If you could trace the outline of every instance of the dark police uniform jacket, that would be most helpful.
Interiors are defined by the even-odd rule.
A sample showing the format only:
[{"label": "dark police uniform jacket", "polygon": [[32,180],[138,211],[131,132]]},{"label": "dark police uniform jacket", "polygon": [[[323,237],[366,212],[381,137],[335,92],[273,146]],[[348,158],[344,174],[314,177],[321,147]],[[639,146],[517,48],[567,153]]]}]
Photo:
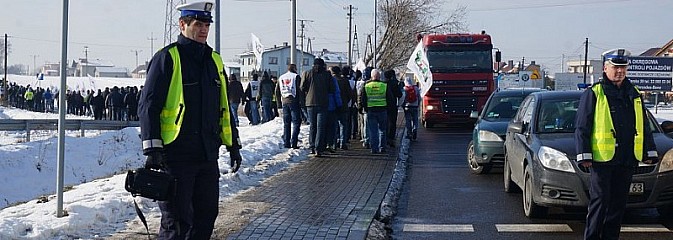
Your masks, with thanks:
[{"label": "dark police uniform jacket", "polygon": [[[181,63],[185,110],[180,131],[175,141],[164,146],[169,161],[216,161],[219,156],[219,147],[223,144],[220,135],[221,129],[219,125],[220,117],[220,84],[227,84],[226,79],[220,80],[216,64],[211,57],[213,49],[206,44],[198,43],[179,34],[177,42],[165,47],[155,54],[148,66],[147,78],[141,96],[138,112],[140,123],[142,140],[161,139],[160,114],[166,101],[173,71],[173,62],[168,49],[177,45]],[[240,149],[239,139],[234,117],[230,114],[230,119],[232,131],[233,147]]]},{"label": "dark police uniform jacket", "polygon": [[[601,83],[608,102],[613,123],[615,130],[615,137],[618,146],[615,149],[615,154],[612,160],[605,162],[599,162],[593,161],[594,166],[607,165],[613,165],[636,166],[638,162],[634,154],[634,137],[636,133],[634,108],[633,99],[641,97],[636,90],[634,85],[627,79],[624,80],[620,89],[610,82],[604,74]],[[576,148],[578,154],[587,153],[592,153],[592,147],[591,139],[596,101],[596,97],[589,87],[582,95],[579,105],[575,125],[577,129],[575,132]],[[652,151],[656,151],[656,148],[645,108],[643,107],[644,134],[643,151],[643,160],[647,159],[647,152]]]}]

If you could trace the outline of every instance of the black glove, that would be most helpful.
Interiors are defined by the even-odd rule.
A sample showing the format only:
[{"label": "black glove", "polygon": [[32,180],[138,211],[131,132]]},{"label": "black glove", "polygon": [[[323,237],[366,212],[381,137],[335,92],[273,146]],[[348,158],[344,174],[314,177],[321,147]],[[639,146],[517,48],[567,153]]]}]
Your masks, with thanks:
[{"label": "black glove", "polygon": [[147,156],[145,166],[146,169],[150,169],[165,170],[166,168],[166,157],[165,152],[161,149],[157,149],[159,150],[154,150],[147,153],[146,156]]},{"label": "black glove", "polygon": [[230,150],[229,148],[230,156],[230,165],[232,169],[232,173],[236,173],[239,169],[241,165],[242,159],[241,154],[240,156],[240,151],[238,148],[234,147],[233,146]]}]

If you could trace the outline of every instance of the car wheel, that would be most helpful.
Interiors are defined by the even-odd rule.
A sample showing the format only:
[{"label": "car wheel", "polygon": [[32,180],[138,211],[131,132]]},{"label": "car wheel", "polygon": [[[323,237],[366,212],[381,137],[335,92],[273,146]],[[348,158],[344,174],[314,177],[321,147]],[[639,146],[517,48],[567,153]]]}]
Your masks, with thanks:
[{"label": "car wheel", "polygon": [[530,166],[527,166],[525,170],[525,180],[523,192],[523,202],[524,212],[527,217],[534,218],[538,218],[543,217],[547,214],[548,208],[537,205],[534,201],[533,194],[532,178],[530,174]]},{"label": "car wheel", "polygon": [[503,171],[503,175],[504,191],[508,193],[513,193],[519,191],[518,186],[513,182],[511,177],[512,173],[511,174],[511,169],[507,156],[506,151],[505,153],[505,157]]},{"label": "car wheel", "polygon": [[483,165],[479,165],[476,160],[476,158],[474,146],[474,142],[470,141],[469,145],[468,143],[467,156],[468,166],[469,166],[471,173],[479,175],[480,174],[485,174],[489,173],[491,169],[491,165],[489,164]]},{"label": "car wheel", "polygon": [[673,217],[673,205],[663,205],[665,206],[660,206],[656,208],[658,213],[659,213],[661,219],[672,219]]}]

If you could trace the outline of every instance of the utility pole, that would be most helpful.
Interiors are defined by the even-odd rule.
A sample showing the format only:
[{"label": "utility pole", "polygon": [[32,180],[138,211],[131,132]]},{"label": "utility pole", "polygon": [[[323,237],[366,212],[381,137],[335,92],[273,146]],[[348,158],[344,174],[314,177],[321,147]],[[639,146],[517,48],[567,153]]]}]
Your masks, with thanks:
[{"label": "utility pole", "polygon": [[373,67],[376,68],[377,66],[377,46],[376,48],[377,40],[377,20],[378,4],[378,0],[375,0],[374,17],[374,37],[373,54]]},{"label": "utility pole", "polygon": [[143,51],[141,50],[131,50],[131,52],[135,52],[135,63],[134,70],[139,66],[138,59],[138,53]]},{"label": "utility pole", "polygon": [[303,72],[303,67],[304,45],[304,37],[305,39],[304,30],[305,26],[306,28],[305,22],[313,22],[313,20],[301,19],[300,19],[296,21],[298,21],[301,23],[300,26],[301,27],[300,34],[301,53],[301,63],[299,69],[300,72]]},{"label": "utility pole", "polygon": [[356,59],[360,59],[359,42],[357,32],[357,26],[356,24],[353,38],[353,51],[356,52]]},{"label": "utility pole", "polygon": [[220,17],[221,13],[220,8],[220,0],[216,0],[214,8],[215,8],[215,20],[214,18],[215,26],[215,50],[219,53],[221,53],[220,48],[220,30],[221,26]]},{"label": "utility pole", "polygon": [[584,69],[584,79],[583,77],[584,84],[586,84],[587,76],[588,66],[587,68],[588,54],[588,38],[586,38],[585,41],[585,54]]},{"label": "utility pole", "polygon": [[[30,55],[33,59],[33,72],[34,70],[37,74],[36,63],[36,57],[39,57],[39,55]],[[27,73],[30,74],[30,71]]]},{"label": "utility pole", "polygon": [[565,60],[565,56],[566,55],[562,54],[562,60],[561,69],[563,74],[565,71],[564,64]]},{"label": "utility pole", "polygon": [[8,44],[8,35],[4,33],[4,46],[3,59],[4,57],[3,64],[4,75],[3,80],[3,100],[5,104],[5,106],[9,106],[8,102],[8,98],[4,92],[8,90],[7,77],[7,72]]},{"label": "utility pole", "polygon": [[354,8],[353,5],[349,5],[349,6],[343,8],[348,10],[347,16],[349,21],[349,26],[348,45],[348,66],[352,66],[352,25],[353,13],[352,15],[353,10],[357,10],[357,8]]},{"label": "utility pole", "polygon": [[[297,37],[296,32],[297,28],[296,9],[296,0],[291,0],[291,36],[290,40],[291,44],[290,58],[290,63],[293,64],[298,65],[298,63],[296,57],[296,49],[297,51],[296,43],[296,39]],[[302,58],[302,62],[303,64],[303,60]]]},{"label": "utility pole", "polygon": [[[83,65],[83,71],[84,77],[88,76],[88,63],[89,65],[88,58],[88,46],[84,46],[85,52],[85,64],[87,65]],[[80,77],[82,77],[82,74],[80,74]]]},{"label": "utility pole", "polygon": [[153,37],[153,32],[151,32],[151,37],[150,37],[146,40],[149,40],[151,43],[151,48],[149,54],[150,52],[150,58],[148,59],[151,59],[152,58],[155,51],[154,47],[153,46],[154,40],[156,40],[158,39]]}]

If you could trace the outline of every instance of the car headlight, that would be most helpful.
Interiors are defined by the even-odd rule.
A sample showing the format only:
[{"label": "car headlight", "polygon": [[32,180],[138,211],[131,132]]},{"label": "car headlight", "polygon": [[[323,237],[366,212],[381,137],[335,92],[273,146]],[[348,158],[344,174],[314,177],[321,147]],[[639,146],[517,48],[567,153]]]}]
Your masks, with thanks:
[{"label": "car headlight", "polygon": [[661,162],[659,168],[659,173],[665,172],[673,170],[673,149],[671,149],[666,152],[661,160]]},{"label": "car headlight", "polygon": [[432,105],[429,105],[425,108],[428,110],[433,110],[436,108]]},{"label": "car headlight", "polygon": [[480,142],[481,141],[488,141],[499,142],[503,142],[503,139],[501,138],[496,134],[490,131],[480,130],[479,130],[478,134]]},{"label": "car headlight", "polygon": [[543,166],[547,168],[566,172],[575,173],[575,171],[571,163],[566,154],[562,152],[552,148],[543,146],[539,149],[538,153],[538,157]]}]

